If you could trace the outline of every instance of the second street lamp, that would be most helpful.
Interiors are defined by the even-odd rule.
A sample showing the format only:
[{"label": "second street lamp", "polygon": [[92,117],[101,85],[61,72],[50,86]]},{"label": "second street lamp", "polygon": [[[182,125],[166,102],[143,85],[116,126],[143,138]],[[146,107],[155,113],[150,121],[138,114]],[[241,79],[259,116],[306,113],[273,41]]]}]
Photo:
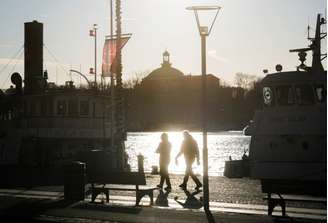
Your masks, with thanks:
[{"label": "second street lamp", "polygon": [[68,71],[79,74],[81,76],[85,79],[88,84],[89,88],[91,88],[92,87],[90,82],[86,76],[87,75],[85,75],[82,73],[76,70],[72,69],[71,69]]},{"label": "second street lamp", "polygon": [[[191,6],[186,9],[194,11],[195,16],[200,36],[201,36],[201,54],[202,86],[202,121],[203,143],[203,184],[204,210],[207,211],[209,210],[209,193],[208,170],[208,159],[207,136],[207,118],[206,120],[207,112],[207,89],[206,60],[206,37],[209,36],[221,7],[217,6]],[[200,24],[199,15],[199,11],[211,11],[215,12],[215,16],[213,20],[210,25],[210,30],[207,25]]]},{"label": "second street lamp", "polygon": [[99,25],[95,24],[94,23],[92,31],[91,29],[90,32],[90,36],[93,36],[94,38],[94,49],[95,53],[94,58],[95,62],[94,60],[94,72],[95,78],[94,85],[96,89],[97,87],[97,32],[98,26]]}]

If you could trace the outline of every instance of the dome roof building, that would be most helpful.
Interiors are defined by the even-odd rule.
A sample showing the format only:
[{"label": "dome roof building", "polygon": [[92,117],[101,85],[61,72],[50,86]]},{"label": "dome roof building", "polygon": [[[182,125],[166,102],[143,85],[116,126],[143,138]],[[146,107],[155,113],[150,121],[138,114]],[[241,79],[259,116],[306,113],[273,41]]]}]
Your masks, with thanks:
[{"label": "dome roof building", "polygon": [[171,66],[173,65],[170,62],[170,55],[168,51],[165,51],[163,54],[163,61],[160,68],[158,68],[154,70],[145,78],[144,77],[144,81],[151,80],[169,79],[174,78],[172,79],[179,78],[180,78],[184,76],[183,72]]},{"label": "dome roof building", "polygon": [[[168,51],[163,52],[163,61],[160,68],[155,69],[146,76],[137,87],[133,98],[129,102],[132,109],[128,115],[130,119],[127,123],[133,123],[137,126],[142,126],[143,129],[163,129],[167,128],[171,129],[188,128],[193,129],[201,126],[201,99],[202,75],[186,75],[181,71],[173,67],[170,61],[170,55]],[[218,103],[217,97],[220,81],[216,76],[209,74],[205,76],[207,77],[208,113],[208,117],[214,117],[213,120],[217,117]]]}]

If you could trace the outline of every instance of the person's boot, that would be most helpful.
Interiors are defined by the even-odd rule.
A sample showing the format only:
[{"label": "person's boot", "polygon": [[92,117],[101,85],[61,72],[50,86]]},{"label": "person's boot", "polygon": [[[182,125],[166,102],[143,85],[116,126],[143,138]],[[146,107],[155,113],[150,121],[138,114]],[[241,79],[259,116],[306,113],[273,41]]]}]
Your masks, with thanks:
[{"label": "person's boot", "polygon": [[200,184],[199,184],[195,187],[195,191],[196,189],[198,191],[202,186],[201,182]]},{"label": "person's boot", "polygon": [[171,185],[170,185],[166,187],[165,186],[164,190],[169,191],[171,191],[172,187],[171,189]]},{"label": "person's boot", "polygon": [[187,186],[185,183],[183,183],[179,185],[180,188],[184,190],[186,190]]}]

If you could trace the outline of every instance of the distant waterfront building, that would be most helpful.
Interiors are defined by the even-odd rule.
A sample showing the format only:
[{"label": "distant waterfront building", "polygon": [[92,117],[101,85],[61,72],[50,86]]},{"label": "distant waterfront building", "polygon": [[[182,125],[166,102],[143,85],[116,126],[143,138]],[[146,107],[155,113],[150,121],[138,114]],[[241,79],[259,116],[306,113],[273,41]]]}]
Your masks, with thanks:
[{"label": "distant waterfront building", "polygon": [[[160,68],[155,69],[146,76],[136,88],[133,98],[129,100],[129,107],[127,116],[130,129],[139,128],[159,129],[166,128],[166,129],[185,128],[195,129],[200,127],[201,121],[201,75],[186,75],[181,71],[173,67],[170,61],[170,55],[168,51],[163,52],[163,61]],[[209,120],[214,120],[218,106],[218,92],[220,84],[220,79],[212,74],[207,74],[208,104],[208,112]]]}]

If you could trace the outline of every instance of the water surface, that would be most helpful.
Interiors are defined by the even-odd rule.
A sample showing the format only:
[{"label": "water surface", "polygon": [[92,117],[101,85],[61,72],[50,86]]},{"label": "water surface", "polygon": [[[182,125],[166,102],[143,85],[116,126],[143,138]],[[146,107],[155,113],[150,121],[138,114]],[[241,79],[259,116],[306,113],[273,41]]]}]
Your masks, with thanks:
[{"label": "water surface", "polygon": [[[244,152],[244,151],[248,151],[250,139],[250,136],[244,136],[241,131],[226,131],[222,132],[212,132],[208,133],[208,153],[209,175],[216,176],[222,176],[224,169],[224,161],[228,160],[230,155],[232,159],[240,159]],[[162,132],[129,132],[126,143],[126,150],[129,156],[129,163],[131,166],[132,170],[137,170],[137,155],[141,154],[145,157],[144,166],[145,172],[150,172],[153,165],[158,165],[159,155],[155,153],[155,152],[160,141],[160,136]],[[182,132],[175,132],[167,132],[172,145],[171,156],[171,161],[169,167],[169,172],[171,173],[180,174],[184,172],[185,164],[183,156],[180,156],[178,165],[175,164],[175,156],[178,154],[183,138]],[[202,132],[191,132],[191,134],[196,140],[200,149],[201,163],[198,167],[195,161],[193,168],[194,172],[197,173],[202,174]]]}]

